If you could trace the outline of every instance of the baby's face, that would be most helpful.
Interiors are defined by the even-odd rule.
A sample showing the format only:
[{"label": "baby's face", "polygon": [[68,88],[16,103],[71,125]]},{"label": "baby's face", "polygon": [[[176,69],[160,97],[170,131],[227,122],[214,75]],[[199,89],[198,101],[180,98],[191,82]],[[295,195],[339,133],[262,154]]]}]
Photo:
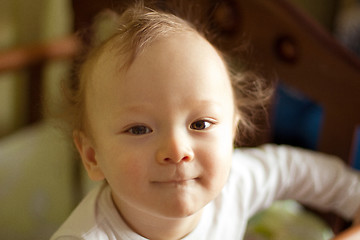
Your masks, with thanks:
[{"label": "baby's face", "polygon": [[219,194],[228,177],[231,164],[234,129],[234,105],[230,81],[223,61],[209,43],[195,34],[185,33],[155,41],[140,54],[126,72],[120,72],[112,54],[106,53],[100,58],[98,65],[94,70],[94,79],[88,90],[87,97],[89,122],[94,140],[93,151],[88,154],[87,170],[94,179],[106,178],[111,188],[115,203],[123,214],[135,212],[161,217],[181,218],[196,213]]}]

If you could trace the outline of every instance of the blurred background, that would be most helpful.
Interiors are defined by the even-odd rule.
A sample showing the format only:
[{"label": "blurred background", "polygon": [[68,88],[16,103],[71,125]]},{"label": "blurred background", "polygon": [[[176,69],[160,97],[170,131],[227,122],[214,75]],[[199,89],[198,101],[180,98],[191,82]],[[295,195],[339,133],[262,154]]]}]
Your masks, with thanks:
[{"label": "blurred background", "polygon": [[[69,71],[72,61],[59,59],[48,63],[42,71],[37,73],[47,80],[42,83],[44,104],[40,106],[31,106],[45,113],[45,118],[40,121],[29,118],[27,103],[31,97],[28,90],[33,87],[33,82],[28,80],[31,76],[25,71],[0,71],[0,239],[48,239],[51,235],[67,217],[83,195],[92,184],[85,180],[86,176],[79,167],[75,159],[71,141],[60,131],[55,127],[51,118],[47,116],[49,108],[52,113],[58,111],[59,101],[61,95],[60,82],[69,77]],[[74,28],[72,5],[72,0],[0,0],[0,54],[15,48],[64,38],[72,33]],[[353,52],[360,54],[360,1],[354,0],[289,0],[312,16],[323,27]]]}]

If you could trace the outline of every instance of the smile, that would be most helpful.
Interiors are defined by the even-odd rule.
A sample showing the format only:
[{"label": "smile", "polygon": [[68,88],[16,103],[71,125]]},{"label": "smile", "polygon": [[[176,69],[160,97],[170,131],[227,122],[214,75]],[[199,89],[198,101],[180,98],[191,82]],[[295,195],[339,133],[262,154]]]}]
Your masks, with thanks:
[{"label": "smile", "polygon": [[169,186],[183,186],[195,183],[198,179],[199,178],[191,178],[189,179],[178,179],[162,181],[153,181],[152,183],[156,185]]}]

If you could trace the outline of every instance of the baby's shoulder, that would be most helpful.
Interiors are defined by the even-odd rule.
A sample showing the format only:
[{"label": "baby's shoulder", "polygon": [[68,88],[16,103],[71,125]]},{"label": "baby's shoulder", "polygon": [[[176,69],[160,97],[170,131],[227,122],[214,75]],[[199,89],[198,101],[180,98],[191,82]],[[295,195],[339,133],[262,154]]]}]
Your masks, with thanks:
[{"label": "baby's shoulder", "polygon": [[104,187],[105,186],[98,186],[88,193],[88,194],[73,211],[71,214],[61,226],[54,234],[51,238],[51,240],[74,239],[85,239],[82,237],[90,234],[96,229],[97,224],[98,225],[96,217],[96,208],[98,196],[100,195]]}]

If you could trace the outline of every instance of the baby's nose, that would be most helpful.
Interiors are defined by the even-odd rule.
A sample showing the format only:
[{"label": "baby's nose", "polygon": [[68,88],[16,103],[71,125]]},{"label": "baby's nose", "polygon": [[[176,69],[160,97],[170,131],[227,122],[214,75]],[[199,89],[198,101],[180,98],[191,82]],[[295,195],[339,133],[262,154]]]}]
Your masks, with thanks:
[{"label": "baby's nose", "polygon": [[194,157],[194,153],[190,145],[189,141],[185,138],[181,138],[180,136],[176,137],[177,136],[172,135],[163,140],[162,143],[157,152],[157,162],[161,164],[176,163],[174,164],[179,163],[183,161],[188,161],[186,162],[192,161]]}]

